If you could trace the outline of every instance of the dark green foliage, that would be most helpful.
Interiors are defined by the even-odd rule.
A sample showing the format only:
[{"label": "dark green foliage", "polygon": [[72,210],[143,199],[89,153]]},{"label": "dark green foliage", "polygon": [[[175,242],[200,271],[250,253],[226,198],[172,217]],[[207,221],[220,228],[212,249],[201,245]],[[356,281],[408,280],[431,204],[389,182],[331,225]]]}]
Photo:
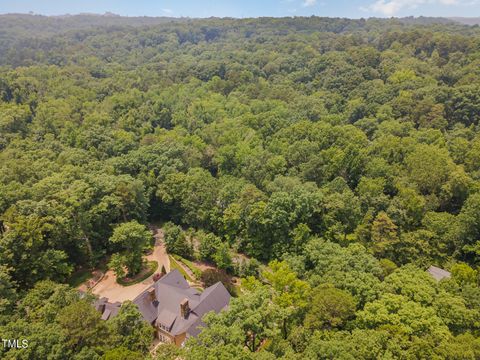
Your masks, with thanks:
[{"label": "dark green foliage", "polygon": [[107,332],[106,323],[100,319],[101,315],[88,301],[80,301],[71,304],[61,310],[56,319],[64,331],[66,337],[66,341],[65,345],[75,353],[80,351],[83,347],[92,347],[95,345],[103,345],[103,342],[107,340],[106,337]]},{"label": "dark green foliage", "polygon": [[235,289],[232,283],[231,277],[223,270],[212,269],[208,269],[203,271],[201,275],[200,279],[205,287],[208,287],[217,283],[217,282],[221,282],[229,292],[233,295],[235,294]]},{"label": "dark green foliage", "polygon": [[192,258],[192,252],[190,243],[188,241],[185,233],[181,227],[172,223],[166,223],[163,228],[164,234],[164,239],[167,251],[174,254],[179,255],[186,258]]},{"label": "dark green foliage", "polygon": [[148,352],[154,332],[152,326],[145,321],[135,305],[128,301],[123,303],[118,315],[108,322],[108,325],[112,334],[113,342],[119,347],[128,349],[132,351],[138,351],[140,354]]},{"label": "dark green foliage", "polygon": [[221,239],[210,232],[209,234],[199,234],[198,236],[200,244],[199,245],[199,251],[200,259],[206,261],[213,261],[214,257],[221,245]]},{"label": "dark green foliage", "polygon": [[50,281],[43,281],[36,284],[20,301],[16,312],[9,318],[9,322],[4,325],[0,325],[0,331],[5,338],[19,338],[28,340],[28,347],[21,349],[0,348],[0,357],[7,359],[45,359],[49,358],[61,360],[74,359],[101,359],[103,355],[110,356],[114,359],[122,354],[144,359],[149,349],[152,340],[153,330],[150,324],[146,323],[136,307],[131,302],[126,302],[122,307],[118,315],[111,321],[107,322],[100,319],[101,314],[94,307],[92,303],[94,299],[86,294],[81,300],[79,292],[64,285],[56,284]]}]

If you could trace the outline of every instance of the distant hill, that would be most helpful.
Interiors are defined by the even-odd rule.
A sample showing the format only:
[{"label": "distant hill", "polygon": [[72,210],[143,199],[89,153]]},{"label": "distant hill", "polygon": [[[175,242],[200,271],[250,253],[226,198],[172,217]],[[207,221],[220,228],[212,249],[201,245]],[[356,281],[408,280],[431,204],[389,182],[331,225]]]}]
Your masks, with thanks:
[{"label": "distant hill", "polygon": [[449,19],[453,21],[467,25],[480,25],[480,17],[451,17],[447,19]]},{"label": "distant hill", "polygon": [[181,18],[157,17],[124,17],[108,12],[104,14],[84,14],[72,15],[68,14],[56,16],[49,16],[26,14],[10,14],[0,15],[0,37],[9,34],[16,37],[24,35],[22,30],[27,31],[37,36],[42,35],[53,35],[72,30],[76,31],[81,30],[119,26],[131,26],[136,27],[162,25],[166,23],[187,21]]},{"label": "distant hill", "polygon": [[412,25],[421,25],[442,24],[451,24],[455,22],[454,20],[448,18],[438,17],[426,17],[422,16],[418,17],[409,16],[409,17],[398,18],[399,21],[405,24]]}]

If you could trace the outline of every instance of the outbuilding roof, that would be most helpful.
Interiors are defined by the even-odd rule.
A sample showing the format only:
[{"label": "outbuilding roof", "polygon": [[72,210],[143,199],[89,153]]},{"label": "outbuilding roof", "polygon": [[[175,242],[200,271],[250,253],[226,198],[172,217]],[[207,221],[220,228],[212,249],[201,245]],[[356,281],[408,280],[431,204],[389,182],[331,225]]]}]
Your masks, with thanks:
[{"label": "outbuilding roof", "polygon": [[451,273],[445,270],[434,266],[430,266],[427,272],[438,281],[439,281],[445,278],[449,278],[451,277]]}]

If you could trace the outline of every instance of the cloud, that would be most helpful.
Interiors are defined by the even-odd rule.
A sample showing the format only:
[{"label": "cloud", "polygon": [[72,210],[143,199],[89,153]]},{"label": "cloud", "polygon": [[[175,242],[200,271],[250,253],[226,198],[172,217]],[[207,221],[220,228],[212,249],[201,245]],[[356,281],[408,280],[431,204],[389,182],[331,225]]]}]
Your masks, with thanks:
[{"label": "cloud", "polygon": [[173,10],[166,8],[162,9],[161,9],[163,13],[167,15],[171,15],[173,14]]},{"label": "cloud", "polygon": [[363,10],[371,11],[382,14],[388,16],[393,16],[403,9],[414,9],[422,5],[428,4],[432,4],[449,5],[449,6],[462,4],[465,5],[469,3],[461,0],[377,0],[366,8]]},{"label": "cloud", "polygon": [[304,0],[303,4],[301,5],[304,7],[311,7],[315,5],[316,5],[317,1],[318,0]]}]

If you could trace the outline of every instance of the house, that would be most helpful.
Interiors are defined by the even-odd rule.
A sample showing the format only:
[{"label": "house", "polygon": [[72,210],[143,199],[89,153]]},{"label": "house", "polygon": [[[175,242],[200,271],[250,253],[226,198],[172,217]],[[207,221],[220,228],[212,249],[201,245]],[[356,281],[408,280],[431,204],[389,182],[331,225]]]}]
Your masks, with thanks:
[{"label": "house", "polygon": [[133,301],[137,306],[144,319],[155,327],[156,331],[156,335],[160,341],[167,343],[173,343],[180,347],[188,337],[196,336],[201,332],[201,328],[204,324],[201,319],[205,314],[211,311],[219,312],[228,306],[231,297],[229,293],[220,281],[201,292],[194,288],[191,288],[181,273],[177,270],[173,270],[156,282],[149,288],[136,297]]},{"label": "house", "polygon": [[451,273],[445,270],[431,265],[427,271],[435,280],[439,281],[446,278],[450,278],[451,277]]},{"label": "house", "polygon": [[107,298],[103,297],[95,301],[94,305],[95,309],[101,313],[102,314],[101,319],[103,320],[107,320],[112,318],[116,316],[118,313],[120,309],[122,304],[120,302],[110,303]]}]

